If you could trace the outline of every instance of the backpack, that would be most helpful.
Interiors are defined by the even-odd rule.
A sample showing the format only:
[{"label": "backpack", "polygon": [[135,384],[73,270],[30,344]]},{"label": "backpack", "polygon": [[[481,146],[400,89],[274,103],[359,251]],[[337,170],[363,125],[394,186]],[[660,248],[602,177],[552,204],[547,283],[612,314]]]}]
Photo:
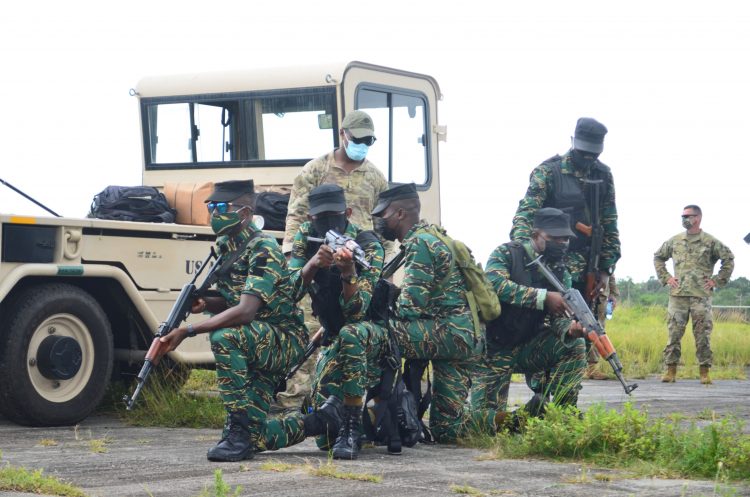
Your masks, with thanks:
[{"label": "backpack", "polygon": [[264,220],[264,230],[270,230],[285,231],[285,226],[290,194],[285,194],[269,191],[258,193],[256,199],[255,214],[262,216]]},{"label": "backpack", "polygon": [[448,246],[455,262],[463,277],[467,287],[466,297],[470,307],[476,329],[480,329],[480,323],[486,323],[500,316],[501,306],[495,290],[487,278],[480,264],[476,262],[470,249],[462,242],[451,238],[433,225],[423,231],[432,234]]},{"label": "backpack", "polygon": [[174,223],[176,211],[169,207],[165,196],[155,188],[146,186],[136,186],[132,187],[122,186],[108,186],[101,192],[94,196],[88,216],[93,218],[126,221],[157,222]]},{"label": "backpack", "polygon": [[[370,415],[369,409],[365,409],[363,413],[363,431],[367,439],[378,444],[387,445],[389,453],[400,453],[402,446],[413,447],[421,439],[422,427],[418,412],[418,405],[412,392],[407,389],[400,373],[398,373],[394,387],[387,399],[382,399],[374,406],[374,420]],[[383,389],[379,386],[369,392],[368,399],[379,396]]]}]

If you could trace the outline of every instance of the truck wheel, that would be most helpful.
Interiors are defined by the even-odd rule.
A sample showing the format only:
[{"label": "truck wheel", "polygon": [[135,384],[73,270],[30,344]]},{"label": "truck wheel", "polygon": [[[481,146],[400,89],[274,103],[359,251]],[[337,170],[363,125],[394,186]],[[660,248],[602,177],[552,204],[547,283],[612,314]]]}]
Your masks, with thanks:
[{"label": "truck wheel", "polygon": [[68,284],[53,283],[25,289],[9,304],[0,335],[0,412],[12,421],[28,426],[50,426],[75,424],[90,414],[100,402],[108,385],[113,363],[113,341],[110,323],[98,302],[84,290]]}]

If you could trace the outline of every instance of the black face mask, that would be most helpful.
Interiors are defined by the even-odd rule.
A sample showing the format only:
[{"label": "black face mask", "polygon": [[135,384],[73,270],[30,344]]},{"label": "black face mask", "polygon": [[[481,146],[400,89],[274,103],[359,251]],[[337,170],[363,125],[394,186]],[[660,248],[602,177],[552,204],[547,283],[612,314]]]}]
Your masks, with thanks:
[{"label": "black face mask", "polygon": [[553,262],[557,262],[562,260],[568,252],[569,242],[565,242],[559,243],[550,241],[546,241],[546,245],[543,254],[546,261]]},{"label": "black face mask", "polygon": [[386,218],[379,217],[374,219],[374,231],[386,240],[391,241],[395,241],[397,238],[397,232],[387,226]]},{"label": "black face mask", "polygon": [[318,217],[317,219],[312,220],[312,226],[313,230],[318,237],[324,237],[329,230],[335,230],[338,234],[343,235],[346,229],[348,222],[345,214],[341,214],[339,215],[331,215]]},{"label": "black face mask", "polygon": [[588,170],[593,166],[597,159],[599,154],[594,154],[590,152],[585,152],[577,149],[573,149],[571,155],[572,161],[575,166],[580,169],[584,170]]}]

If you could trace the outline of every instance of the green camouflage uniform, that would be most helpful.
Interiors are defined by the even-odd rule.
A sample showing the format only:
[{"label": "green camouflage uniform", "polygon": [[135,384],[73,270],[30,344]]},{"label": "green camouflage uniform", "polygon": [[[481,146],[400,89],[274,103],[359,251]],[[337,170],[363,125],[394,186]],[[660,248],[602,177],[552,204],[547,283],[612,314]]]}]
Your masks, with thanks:
[{"label": "green camouflage uniform", "polygon": [[[553,180],[555,175],[553,169],[559,164],[562,174],[575,176],[581,180],[590,177],[591,169],[584,171],[574,167],[569,151],[562,156],[556,156],[542,163],[533,170],[530,176],[530,182],[525,196],[520,202],[513,220],[513,225],[510,235],[511,240],[530,240],[534,216],[537,210],[543,207],[562,207],[553,203],[552,195],[555,187]],[[591,168],[597,167],[606,171],[604,178],[606,195],[600,197],[600,221],[603,231],[603,238],[598,270],[605,271],[614,267],[621,255],[613,177],[607,166],[597,160]],[[571,249],[568,253],[566,265],[571,274],[572,285],[584,294],[585,288],[585,273],[589,256],[590,242],[580,249]],[[598,354],[590,352],[593,348],[587,340],[586,349],[594,363]],[[587,205],[586,210],[587,220],[585,224],[590,225],[591,214]],[[594,313],[598,315],[597,302],[593,300],[592,304]],[[581,232],[576,232],[578,237],[585,237]]]},{"label": "green camouflage uniform", "polygon": [[[217,282],[217,288],[230,307],[238,305],[242,294],[253,295],[264,301],[251,324],[216,330],[210,334],[211,347],[215,357],[219,391],[226,411],[247,411],[252,442],[261,450],[279,448],[297,443],[304,439],[302,414],[281,420],[268,418],[267,414],[274,391],[287,372],[303,355],[307,337],[301,310],[294,303],[286,261],[276,241],[261,234],[250,241],[244,253],[233,265],[230,272]],[[220,237],[216,243],[222,253],[233,250],[258,231],[251,225],[232,238]]]},{"label": "green camouflage uniform", "polygon": [[[546,387],[547,392],[553,395],[555,403],[576,405],[581,380],[585,363],[585,347],[583,338],[573,338],[567,333],[571,323],[569,318],[545,315],[542,331],[534,335],[533,330],[529,330],[530,339],[524,340],[511,347],[505,347],[495,342],[489,334],[485,359],[477,367],[477,376],[472,386],[471,402],[475,408],[505,409],[507,404],[507,390],[513,372],[531,374],[549,371],[549,382]],[[525,286],[510,279],[513,262],[509,244],[502,244],[493,251],[487,263],[486,272],[504,308],[509,305],[534,310],[544,310],[544,303],[547,293],[547,289]],[[530,241],[524,241],[523,247],[530,261],[537,257]],[[568,288],[571,284],[570,273],[562,266],[563,276],[560,281]]]},{"label": "green camouflage uniform", "polygon": [[[315,378],[313,382],[313,405],[318,408],[331,394],[343,400],[344,396],[363,397],[366,388],[379,382],[381,371],[378,364],[385,339],[384,333],[359,333],[350,326],[344,326],[333,340],[331,344],[323,349],[317,362]],[[364,320],[370,304],[373,290],[383,268],[384,252],[381,243],[371,243],[363,247],[367,261],[372,265],[370,269],[358,268],[357,290],[348,301],[344,301],[343,294],[338,298],[347,325]],[[311,226],[310,222],[304,222],[301,226],[294,240],[290,268],[292,272],[290,281],[294,290],[295,299],[299,300],[311,289],[303,285],[302,269],[309,260],[307,250]],[[344,234],[355,239],[363,230],[350,221]]]},{"label": "green camouflage uniform", "polygon": [[[308,195],[313,188],[327,183],[336,184],[344,189],[347,207],[352,209],[351,221],[362,229],[371,230],[373,226],[371,212],[377,203],[378,194],[388,188],[388,183],[383,174],[373,163],[366,159],[361,165],[349,173],[336,164],[333,151],[327,154],[308,162],[294,180],[289,202],[285,230],[285,235],[282,246],[283,252],[287,253],[293,249],[294,239],[301,224],[306,222],[309,209]],[[278,394],[278,400],[281,405],[288,407],[300,404],[303,397],[311,393],[310,378],[314,363],[309,360],[287,384],[287,391]],[[305,321],[309,326],[316,322],[312,316],[309,299],[305,298],[302,305],[305,310]],[[310,329],[313,334],[317,329]],[[390,250],[387,243],[385,248]]]},{"label": "green camouflage uniform", "polygon": [[[484,347],[484,330],[475,330],[471,312],[466,299],[466,288],[462,274],[455,265],[450,249],[436,237],[425,230],[430,226],[425,220],[412,227],[403,240],[405,251],[404,276],[402,287],[390,324],[404,359],[430,359],[433,367],[433,394],[430,412],[430,427],[437,442],[450,443],[474,431],[494,432],[494,410],[471,411],[466,404],[471,381],[470,374]],[[355,324],[358,333],[387,333],[384,326],[369,322]]]},{"label": "green camouflage uniform", "polygon": [[336,163],[333,151],[307,163],[299,174],[295,177],[288,208],[283,246],[284,253],[291,251],[293,247],[293,241],[301,224],[306,221],[309,209],[308,193],[316,187],[327,183],[336,184],[344,189],[347,207],[352,209],[351,221],[362,229],[369,230],[373,229],[373,223],[371,213],[377,203],[378,195],[388,189],[388,183],[382,172],[371,162],[367,159],[359,166],[351,172],[347,172]]},{"label": "green camouflage uniform", "polygon": [[[555,163],[560,163],[562,175],[572,175],[581,179],[589,176],[583,172],[574,168],[568,152],[561,157],[557,157],[543,163],[535,168],[530,175],[530,183],[524,198],[519,202],[519,206],[513,219],[513,225],[510,235],[511,240],[529,240],[531,235],[534,216],[537,210],[543,207],[558,207],[548,203],[548,195],[553,189],[553,168]],[[615,202],[615,192],[612,174],[608,172],[605,176],[607,194],[600,199],[600,220],[603,230],[603,241],[599,265],[599,269],[604,271],[615,265],[620,257],[620,243],[617,225],[617,212]],[[569,251],[567,259],[567,267],[571,274],[573,285],[580,290],[579,285],[583,282],[588,256],[588,248],[577,251]],[[607,168],[597,160],[596,164]],[[576,233],[580,237],[586,235]]]},{"label": "green camouflage uniform", "polygon": [[[666,267],[666,261],[671,258],[674,264],[675,276],[679,281],[679,287],[671,289],[668,310],[668,321],[669,341],[664,350],[664,360],[667,365],[677,365],[681,355],[681,340],[684,334],[688,319],[692,316],[693,333],[695,338],[697,358],[700,366],[712,366],[712,353],[710,347],[710,337],[713,326],[711,307],[711,291],[702,287],[707,279],[713,279],[718,287],[726,285],[734,268],[734,256],[730,249],[705,231],[695,234],[681,233],[666,241],[654,255],[654,264],[659,281],[665,285],[671,276]],[[715,263],[721,259],[720,271],[716,276],[712,276]]]}]

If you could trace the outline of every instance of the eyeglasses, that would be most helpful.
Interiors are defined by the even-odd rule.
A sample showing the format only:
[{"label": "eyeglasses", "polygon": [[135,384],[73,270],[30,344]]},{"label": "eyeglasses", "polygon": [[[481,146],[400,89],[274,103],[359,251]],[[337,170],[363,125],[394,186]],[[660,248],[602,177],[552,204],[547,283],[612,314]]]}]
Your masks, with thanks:
[{"label": "eyeglasses", "polygon": [[349,140],[356,144],[364,144],[368,146],[372,146],[375,143],[376,139],[374,136],[367,136],[360,138],[353,137],[348,131],[346,134],[348,140]]},{"label": "eyeglasses", "polygon": [[226,202],[207,202],[207,208],[209,213],[213,213],[215,209],[220,214],[224,214],[228,211],[230,206],[237,207],[248,207],[245,205]]}]

